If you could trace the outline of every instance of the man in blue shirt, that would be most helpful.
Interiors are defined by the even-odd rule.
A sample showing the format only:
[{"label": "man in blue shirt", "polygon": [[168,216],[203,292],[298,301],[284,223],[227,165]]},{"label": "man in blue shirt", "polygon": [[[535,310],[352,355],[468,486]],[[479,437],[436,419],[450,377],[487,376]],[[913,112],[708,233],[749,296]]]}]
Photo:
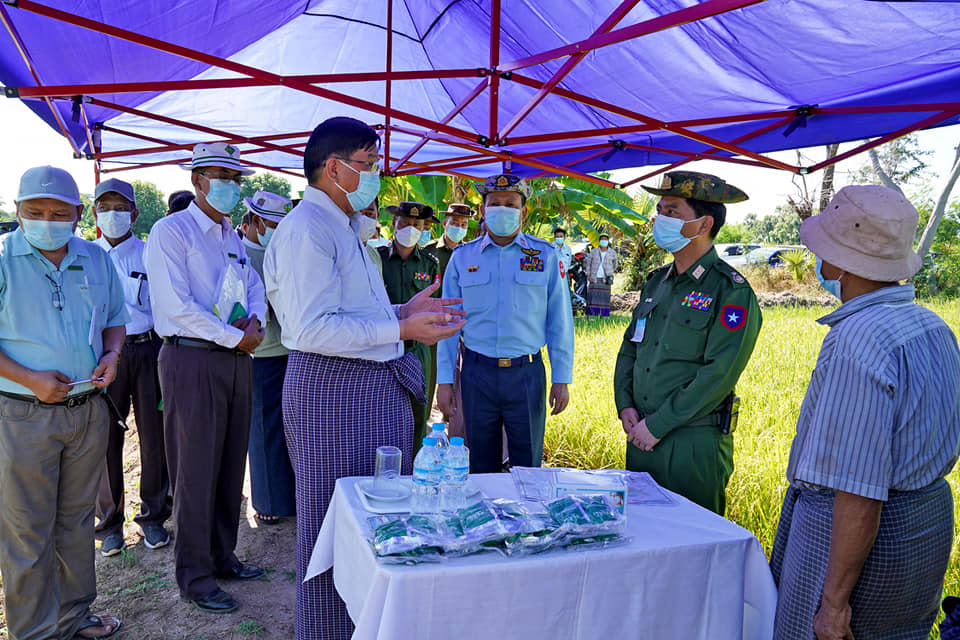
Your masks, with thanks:
[{"label": "man in blue shirt", "polygon": [[[550,355],[552,379],[548,400],[554,416],[564,410],[569,400],[568,384],[572,381],[574,346],[573,321],[568,289],[561,274],[557,250],[551,243],[520,232],[531,187],[518,176],[506,174],[488,177],[477,189],[484,200],[481,208],[488,234],[458,248],[452,255],[443,282],[444,297],[462,298],[468,321],[458,334],[441,342],[438,351],[438,405],[447,416],[462,410],[471,454],[471,472],[481,473],[499,471],[502,464],[502,434],[505,429],[510,461],[516,466],[537,466],[541,464],[546,414],[546,388],[545,371],[540,351],[545,344]],[[454,367],[461,334],[465,348],[462,368],[463,406],[456,408],[453,391]]]},{"label": "man in blue shirt", "polygon": [[122,285],[109,256],[102,249],[73,235],[82,209],[77,186],[67,171],[47,166],[30,169],[22,176],[16,204],[20,229],[5,235],[0,243],[0,568],[5,598],[5,618],[10,639],[108,637],[121,625],[116,618],[90,615],[89,608],[97,596],[94,557],[94,505],[109,432],[109,414],[102,392],[115,378],[129,318],[125,308]]}]

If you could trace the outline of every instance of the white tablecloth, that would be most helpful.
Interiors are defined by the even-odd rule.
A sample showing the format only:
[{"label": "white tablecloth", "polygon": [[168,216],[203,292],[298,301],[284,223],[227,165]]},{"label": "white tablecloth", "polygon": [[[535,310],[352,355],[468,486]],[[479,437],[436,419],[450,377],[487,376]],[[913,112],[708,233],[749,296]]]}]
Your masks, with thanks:
[{"label": "white tablecloth", "polygon": [[[407,566],[378,564],[365,537],[368,533],[367,516],[353,487],[359,478],[339,479],[309,565],[313,576],[333,567],[335,584],[356,626],[353,640],[437,640],[453,638],[460,640],[597,640],[603,638],[770,640],[772,633],[777,594],[761,544],[748,531],[674,494],[674,506],[628,505],[628,544],[577,552],[558,551],[522,558],[483,554],[442,563]],[[471,475],[488,497],[518,498],[509,474]]]}]

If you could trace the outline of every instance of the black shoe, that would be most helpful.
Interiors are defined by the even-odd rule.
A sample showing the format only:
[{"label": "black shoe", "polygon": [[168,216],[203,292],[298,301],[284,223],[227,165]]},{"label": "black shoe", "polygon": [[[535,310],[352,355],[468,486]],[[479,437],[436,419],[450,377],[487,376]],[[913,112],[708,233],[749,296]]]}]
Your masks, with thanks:
[{"label": "black shoe", "polygon": [[261,568],[237,562],[233,567],[216,575],[218,579],[231,580],[250,580],[259,578],[265,574],[265,571]]},{"label": "black shoe", "polygon": [[157,549],[166,546],[170,541],[170,536],[163,526],[158,524],[146,524],[141,527],[144,538],[144,544],[150,549]]},{"label": "black shoe", "polygon": [[181,595],[181,599],[191,603],[199,610],[214,613],[227,613],[235,611],[239,605],[231,595],[218,588],[207,595],[200,598],[194,599]]},{"label": "black shoe", "polygon": [[122,532],[116,532],[110,534],[101,542],[100,551],[103,556],[110,557],[119,554],[126,546],[126,544]]}]

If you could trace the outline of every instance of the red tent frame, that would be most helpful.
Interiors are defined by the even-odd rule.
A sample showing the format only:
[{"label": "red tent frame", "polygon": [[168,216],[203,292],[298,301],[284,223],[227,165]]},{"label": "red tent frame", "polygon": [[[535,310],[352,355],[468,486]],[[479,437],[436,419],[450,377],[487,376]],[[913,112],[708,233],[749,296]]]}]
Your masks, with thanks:
[{"label": "red tent frame", "polygon": [[[455,170],[501,160],[508,172],[513,162],[542,170],[537,176],[557,174],[575,177],[601,185],[624,187],[702,158],[808,174],[906,134],[933,125],[960,114],[960,103],[943,103],[822,108],[817,106],[674,122],[663,121],[560,87],[560,82],[590,51],[757,4],[766,0],[711,0],[626,27],[615,28],[640,0],[624,0],[589,38],[514,61],[500,63],[500,0],[492,0],[488,68],[399,71],[392,70],[393,0],[387,2],[385,72],[283,76],[140,34],[28,0],[7,0],[0,4],[0,19],[18,48],[36,86],[5,87],[8,98],[41,99],[48,104],[59,127],[72,146],[75,156],[93,159],[97,182],[102,174],[164,165],[189,163],[190,157],[104,168],[101,162],[129,156],[190,150],[191,144],[179,144],[88,121],[83,104],[93,104],[178,127],[199,131],[225,141],[253,145],[243,156],[249,165],[300,177],[298,173],[256,162],[250,156],[269,150],[301,156],[310,131],[249,137],[109,102],[95,96],[123,93],[209,89],[280,85],[379,114],[385,119],[375,127],[383,131],[383,174],[395,176],[422,173],[441,173],[476,180]],[[20,36],[9,19],[8,6],[240,74],[241,78],[44,86]],[[820,114],[912,113],[933,113],[907,126],[809,167],[786,163],[739,146],[742,142],[786,125],[798,117]],[[629,118],[636,125],[513,137],[509,134],[550,94]],[[407,80],[479,77],[477,85],[438,122],[391,107],[393,83]],[[620,185],[575,169],[576,164],[623,147],[678,156],[678,161]],[[628,143],[619,140],[576,146],[577,138],[613,136],[662,129],[710,146],[700,153]],[[516,82],[535,89],[535,95],[502,127],[498,121],[500,82]],[[448,123],[486,92],[489,102],[489,127],[484,133],[463,130]],[[90,152],[83,154],[69,134],[54,102],[71,100],[79,107]],[[317,85],[381,81],[385,83],[384,104],[377,104]],[[758,128],[727,142],[692,130],[695,126],[758,121]],[[100,130],[154,143],[156,147],[103,152],[97,144]],[[465,150],[468,155],[417,163],[412,158],[430,141]],[[564,57],[564,62],[546,83],[521,74],[518,70]],[[420,138],[401,158],[391,155],[391,136],[395,132]],[[525,153],[522,147],[541,142],[569,142],[571,146],[545,152]],[[548,162],[544,157],[572,153],[586,154],[563,165]],[[735,154],[731,157],[716,154],[721,151]]]}]

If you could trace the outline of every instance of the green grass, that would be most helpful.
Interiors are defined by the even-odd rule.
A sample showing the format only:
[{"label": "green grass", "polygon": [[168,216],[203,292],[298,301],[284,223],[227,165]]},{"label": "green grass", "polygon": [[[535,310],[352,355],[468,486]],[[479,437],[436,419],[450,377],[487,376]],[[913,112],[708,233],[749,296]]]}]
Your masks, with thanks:
[{"label": "green grass", "polygon": [[[750,363],[742,375],[737,390],[743,401],[735,440],[735,470],[727,490],[727,517],[754,533],[769,554],[775,535],[782,499],[787,486],[785,475],[789,451],[800,407],[826,328],[814,321],[830,310],[818,309],[770,308],[764,310],[763,327]],[[564,413],[548,419],[544,448],[546,464],[587,468],[622,467],[625,459],[625,438],[616,414],[612,386],[615,358],[630,317],[623,316],[606,319],[576,319],[576,357],[574,383],[570,388],[571,404]],[[960,301],[934,301],[926,304],[941,316],[956,333],[960,332]],[[945,593],[960,594],[960,550],[955,542],[945,584]],[[954,492],[955,520],[960,524],[960,472],[955,469],[948,478]]]}]

